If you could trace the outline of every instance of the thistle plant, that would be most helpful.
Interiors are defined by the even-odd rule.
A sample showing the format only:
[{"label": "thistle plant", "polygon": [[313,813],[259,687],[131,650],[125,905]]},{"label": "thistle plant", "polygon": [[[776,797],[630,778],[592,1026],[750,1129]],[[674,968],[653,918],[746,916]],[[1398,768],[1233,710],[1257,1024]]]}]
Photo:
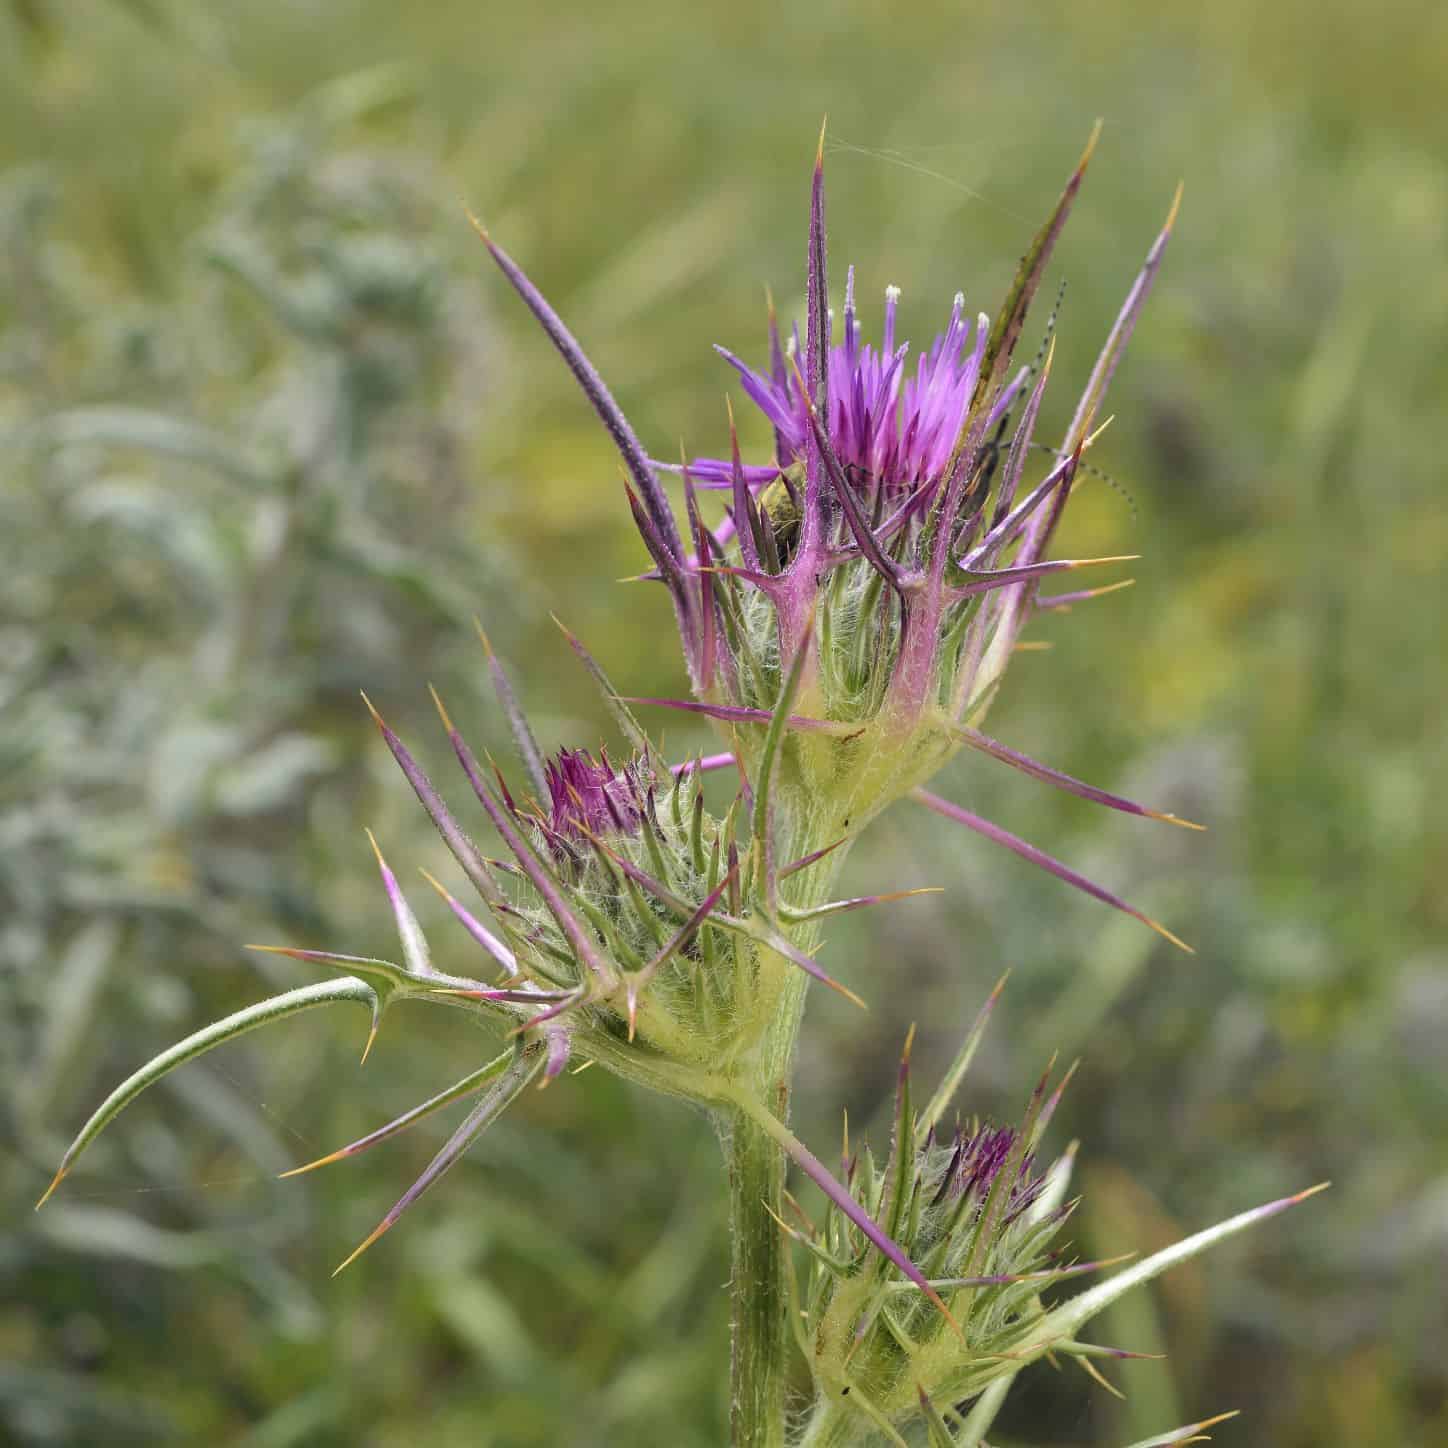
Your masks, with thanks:
[{"label": "thistle plant", "polygon": [[[470,746],[434,694],[462,778],[504,852],[488,857],[408,746],[367,702],[385,744],[454,858],[468,897],[426,874],[452,915],[475,964],[444,967],[376,840],[371,842],[401,943],[395,962],[307,946],[258,946],[334,973],[213,1023],[140,1069],[99,1106],[64,1157],[47,1198],[96,1136],[141,1091],[175,1067],[252,1028],[321,1005],[352,1001],[370,1013],[364,1060],[391,1006],[406,999],[447,1005],[482,1018],[505,1038],[502,1053],[405,1114],[297,1172],[356,1155],[458,1101],[474,1104],[429,1165],[342,1267],[379,1239],[529,1086],[592,1063],[707,1112],[721,1141],[731,1211],[732,1439],[738,1445],[893,1443],[980,1444],[1011,1381],[1035,1359],[1129,1356],[1080,1336],[1091,1319],[1123,1292],[1301,1196],[1250,1210],[1060,1301],[1055,1285],[1117,1264],[1075,1260],[1067,1236],[1072,1151],[1046,1163],[1046,1129],[1066,1083],[1043,1076],[1017,1127],[960,1115],[956,1100],[999,990],[985,1003],[947,1074],[922,1109],[913,1102],[908,1045],[900,1066],[891,1143],[882,1158],[846,1145],[833,1172],[789,1127],[793,1063],[811,981],[858,1002],[818,961],[830,917],[921,893],[913,888],[842,898],[835,883],[852,843],[875,817],[904,797],[960,823],[1182,945],[1166,928],[1037,847],[924,788],[963,749],[1118,811],[1188,824],[1061,773],[980,729],[1025,628],[1034,617],[1122,585],[1042,593],[1051,576],[1124,560],[1052,558],[1051,544],[1103,426],[1106,392],[1162,263],[1178,204],[1149,248],[1061,438],[1047,446],[1034,435],[1053,359],[1054,312],[1034,362],[1017,361],[1028,312],[1089,164],[1094,135],[992,319],[956,297],[944,332],[908,366],[910,344],[896,340],[898,289],[887,290],[878,342],[868,342],[851,270],[837,314],[829,290],[822,135],[809,193],[804,324],[785,340],[771,310],[764,366],[722,354],[774,432],[773,456],[746,464],[731,415],[727,455],[667,463],[650,456],[563,319],[481,223],[483,244],[570,369],[619,450],[628,506],[676,617],[691,696],[645,700],[622,695],[580,639],[564,635],[620,731],[623,751],[542,748],[503,665],[483,636],[486,667],[520,759],[512,778]],[[719,752],[670,762],[634,707],[686,710],[713,722]],[[818,1221],[786,1190],[791,1164],[824,1195]],[[809,1403],[790,1408],[795,1343],[813,1380]],[[721,813],[705,780],[715,771],[735,784]],[[707,493],[723,493],[723,519],[706,524]],[[683,527],[663,482],[681,479]],[[1187,1441],[1202,1423],[1152,1441]]]}]

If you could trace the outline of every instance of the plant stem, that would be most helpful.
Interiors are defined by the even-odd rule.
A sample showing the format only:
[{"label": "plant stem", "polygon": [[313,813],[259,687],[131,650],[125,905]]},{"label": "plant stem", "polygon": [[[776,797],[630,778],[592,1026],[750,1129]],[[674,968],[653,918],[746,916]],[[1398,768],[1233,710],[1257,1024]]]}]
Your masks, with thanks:
[{"label": "plant stem", "polygon": [[786,1167],[781,1149],[740,1111],[719,1118],[729,1181],[731,1248],[731,1440],[735,1448],[780,1448],[785,1439],[784,1389],[788,1363],[787,1316],[789,1309],[784,1273],[788,1268],[784,1236],[765,1208],[779,1208]]},{"label": "plant stem", "polygon": [[[791,1270],[787,1242],[773,1213],[782,1215],[786,1159],[780,1146],[741,1108],[721,1110],[718,1119],[729,1183],[731,1246],[731,1441],[735,1448],[782,1448],[786,1437],[785,1395],[791,1340],[789,1331],[790,1295],[785,1274]],[[787,1121],[794,1049],[801,1019],[807,977],[792,971],[753,1072],[752,1093],[781,1119]]]},{"label": "plant stem", "polygon": [[[731,1240],[731,1442],[734,1448],[783,1448],[786,1438],[785,1396],[792,1340],[790,1329],[789,1245],[774,1215],[784,1217],[783,1192],[788,1164],[782,1147],[741,1107],[726,1103],[715,1114],[728,1174]],[[793,965],[776,957],[777,977],[782,982],[769,1025],[756,1054],[735,1084],[781,1122],[788,1124],[795,1052],[810,978]],[[809,909],[825,900],[849,845],[794,878],[794,905]],[[816,947],[819,927],[813,922],[788,932],[796,945],[807,951]],[[809,845],[792,840],[802,855]]]}]

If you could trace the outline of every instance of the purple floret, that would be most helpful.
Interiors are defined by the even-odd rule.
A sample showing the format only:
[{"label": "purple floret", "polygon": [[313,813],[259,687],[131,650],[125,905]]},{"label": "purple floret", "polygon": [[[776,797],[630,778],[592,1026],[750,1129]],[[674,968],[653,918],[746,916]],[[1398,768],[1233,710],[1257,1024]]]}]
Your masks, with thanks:
[{"label": "purple floret", "polygon": [[[983,1206],[999,1174],[1006,1165],[1017,1138],[1016,1130],[1008,1126],[996,1127],[982,1125],[970,1133],[958,1132],[949,1164],[942,1175],[934,1201],[971,1195]],[[1044,1179],[1032,1177],[1033,1156],[1028,1152],[1021,1160],[1016,1179],[1012,1184],[1003,1219],[1006,1224],[1013,1221],[1037,1198],[1044,1184]]]},{"label": "purple floret", "polygon": [[550,798],[549,835],[563,839],[581,840],[590,835],[637,834],[643,812],[637,781],[627,769],[616,772],[603,749],[597,762],[587,750],[562,750],[546,763],[545,772]]},{"label": "purple floret", "polygon": [[[980,317],[970,346],[972,322],[964,316],[964,294],[957,294],[947,329],[907,368],[908,343],[894,343],[899,288],[886,288],[882,338],[878,347],[863,341],[854,299],[853,267],[847,277],[842,340],[829,349],[827,390],[829,435],[839,461],[857,483],[879,484],[897,495],[944,477],[976,388],[990,320]],[[777,324],[771,319],[770,371],[755,370],[725,348],[716,349],[739,374],[744,391],[770,422],[776,437],[775,465],[745,468],[746,481],[757,487],[804,460],[809,429],[808,408],[790,357],[800,353],[797,332],[788,355],[780,343]],[[731,460],[701,458],[690,463],[690,472],[699,486],[729,487],[732,477]]]}]

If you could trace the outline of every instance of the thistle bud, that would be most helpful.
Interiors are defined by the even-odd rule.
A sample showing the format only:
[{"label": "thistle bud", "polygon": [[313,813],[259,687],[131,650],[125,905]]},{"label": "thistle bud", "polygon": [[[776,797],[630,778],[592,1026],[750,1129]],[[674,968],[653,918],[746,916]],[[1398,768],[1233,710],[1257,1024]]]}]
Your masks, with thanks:
[{"label": "thistle bud", "polygon": [[807,1277],[795,1286],[801,1350],[815,1373],[816,1400],[799,1448],[874,1443],[924,1425],[931,1445],[981,1441],[1015,1374],[1047,1354],[1078,1362],[1100,1382],[1094,1361],[1134,1357],[1135,1353],[1082,1340],[1081,1329],[1119,1297],[1222,1239],[1312,1196],[1320,1187],[1255,1208],[1164,1249],[1057,1303],[1051,1300],[1058,1284],[1126,1261],[1078,1262],[1061,1236],[1076,1203],[1065,1200],[1074,1161],[1074,1146],[1044,1169],[1038,1163],[1045,1132],[1072,1073],[1051,1088],[1049,1067],[1035,1088],[1019,1127],[993,1125],[976,1119],[945,1126],[946,1116],[1002,988],[998,985],[969,1032],[945,1080],[922,1110],[912,1105],[908,1039],[899,1073],[891,1147],[881,1162],[865,1146],[852,1154],[847,1131],[839,1182],[813,1171],[827,1195],[826,1213],[817,1225],[795,1207],[796,1221],[778,1225],[805,1250]]},{"label": "thistle bud", "polygon": [[[802,911],[781,888],[781,882],[813,868],[827,850],[791,862],[776,831],[769,770],[752,791],[749,829],[740,835],[743,790],[721,818],[705,807],[703,760],[668,766],[582,644],[569,636],[574,650],[592,674],[634,751],[617,767],[606,751],[565,748],[545,758],[492,649],[487,660],[532,790],[511,788],[497,767],[485,771],[440,701],[438,710],[461,771],[511,858],[490,860],[480,853],[402,740],[375,715],[384,740],[494,921],[490,927],[434,880],[452,912],[485,955],[484,970],[502,970],[500,982],[449,978],[446,993],[509,1016],[518,1032],[530,1034],[567,1027],[571,1050],[680,1095],[708,1101],[770,1028],[790,977],[801,972],[840,990],[807,951],[815,919],[893,896],[820,903],[819,884]],[[404,944],[422,935],[395,879],[382,867]],[[410,968],[431,960],[424,946],[407,947]]]},{"label": "thistle bud", "polygon": [[[883,1162],[864,1147],[853,1155],[846,1141],[841,1175],[858,1212],[849,1215],[832,1201],[822,1223],[790,1231],[808,1249],[808,1281],[801,1293],[802,1344],[814,1366],[819,1403],[815,1416],[858,1423],[863,1440],[882,1421],[905,1423],[919,1417],[921,1396],[951,1404],[964,1401],[1013,1369],[1012,1355],[1045,1313],[1040,1294],[1051,1282],[1092,1269],[1071,1261],[1055,1240],[1071,1211],[1061,1201],[1070,1158],[1039,1171],[1036,1150],[1057,1094],[1047,1105],[1043,1080],[1019,1129],[976,1120],[944,1126],[945,1098],[939,1094],[923,1112],[912,1107],[907,1045],[900,1072],[892,1144]],[[923,1275],[937,1298],[929,1298],[858,1229],[859,1213],[879,1224]],[[973,1052],[988,1006],[967,1046]],[[854,1441],[837,1427],[832,1442]]]},{"label": "thistle bud", "polygon": [[637,762],[616,773],[604,749],[601,753],[597,763],[587,750],[562,750],[545,766],[551,806],[548,828],[551,838],[582,840],[594,835],[636,835],[643,815],[643,797],[638,781],[643,766]]}]

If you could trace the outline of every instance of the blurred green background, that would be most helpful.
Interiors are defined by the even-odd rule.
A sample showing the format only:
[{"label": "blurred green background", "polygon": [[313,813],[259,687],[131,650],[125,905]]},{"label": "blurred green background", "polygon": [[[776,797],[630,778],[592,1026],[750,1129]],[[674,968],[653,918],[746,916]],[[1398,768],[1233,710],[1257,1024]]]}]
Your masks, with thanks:
[{"label": "blurred green background", "polygon": [[[605,738],[603,715],[547,616],[556,611],[634,693],[677,692],[683,676],[662,598],[613,581],[641,566],[607,439],[467,228],[462,201],[480,212],[573,324],[653,451],[720,452],[727,373],[709,343],[759,355],[765,285],[798,313],[808,162],[826,111],[833,262],[856,261],[863,298],[901,283],[906,335],[929,340],[958,288],[989,310],[1099,114],[1107,131],[1047,284],[1068,278],[1047,428],[1058,428],[1180,177],[1187,198],[1161,281],[1112,394],[1117,421],[1096,455],[1121,486],[1081,491],[1062,552],[1141,552],[1137,588],[1036,627],[1055,651],[1020,656],[992,718],[995,733],[1073,773],[1208,823],[1205,837],[1099,812],[980,760],[958,762],[941,788],[1102,879],[1197,944],[1191,959],[1009,856],[901,805],[849,862],[847,885],[948,889],[837,928],[828,962],[874,1009],[816,999],[805,1029],[797,1107],[802,1133],[824,1149],[844,1107],[874,1132],[909,1022],[927,1080],[1002,969],[1015,969],[968,1105],[1009,1117],[1052,1050],[1084,1061],[1054,1136],[1083,1141],[1078,1243],[1091,1256],[1142,1248],[1328,1176],[1334,1191],[1165,1282],[1103,1324],[1104,1340],[1169,1358],[1120,1368],[1121,1403],[1073,1372],[1033,1369],[995,1434],[1000,1445],[1110,1445],[1236,1406],[1218,1441],[1269,1446],[1448,1444],[1448,950],[1443,405],[1448,388],[1448,9],[1427,4],[1263,3],[684,6],[145,0],[3,0],[0,31],[0,1439],[21,1444],[712,1445],[725,1440],[726,1258],[715,1146],[705,1122],[592,1072],[530,1096],[401,1227],[335,1282],[327,1275],[427,1162],[445,1124],[300,1181],[273,1175],[382,1122],[471,1069],[487,1046],[448,1013],[395,1014],[363,1072],[360,1020],[309,1015],[185,1069],[127,1113],[39,1218],[28,1212],[71,1133],[113,1081],[192,1026],[306,976],[240,945],[255,939],[388,954],[393,936],[361,827],[372,825],[401,874],[446,859],[356,700],[362,686],[431,764],[446,767],[424,685],[436,681],[478,743],[505,745],[468,620],[483,615],[550,747]],[[705,734],[661,719],[681,752]]]}]

